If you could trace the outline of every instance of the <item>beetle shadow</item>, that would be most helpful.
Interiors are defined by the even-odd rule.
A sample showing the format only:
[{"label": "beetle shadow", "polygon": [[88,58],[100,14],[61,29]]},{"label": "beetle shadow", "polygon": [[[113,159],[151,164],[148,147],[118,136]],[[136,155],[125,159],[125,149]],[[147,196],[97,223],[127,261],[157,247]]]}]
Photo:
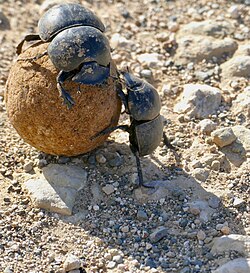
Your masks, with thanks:
[{"label": "beetle shadow", "polygon": [[[127,144],[110,142],[105,146],[100,147],[84,157],[90,157],[101,153],[105,154],[118,152],[124,160],[122,165],[115,167],[111,167],[106,164],[93,163],[92,171],[90,171],[88,187],[79,191],[73,216],[60,216],[60,219],[90,233],[91,237],[99,240],[106,247],[134,261],[135,265],[133,270],[138,270],[147,266],[151,268],[161,267],[162,272],[169,272],[170,266],[180,270],[184,268],[194,269],[197,261],[200,261],[201,270],[210,267],[214,270],[214,264],[222,258],[224,254],[218,253],[214,250],[211,238],[224,235],[217,227],[218,224],[230,226],[230,233],[245,234],[243,224],[237,220],[238,211],[229,209],[221,202],[220,191],[198,181],[179,167],[169,171],[164,162],[153,156],[141,159],[145,180],[150,182],[154,189],[139,188],[131,191],[129,176],[136,170],[135,160]],[[102,177],[102,187],[108,184],[113,185],[114,191],[108,194],[104,193],[98,181]],[[201,230],[205,231],[207,242],[197,240],[197,233]],[[160,227],[164,227],[165,235],[155,235],[154,231]],[[242,243],[242,252],[237,253],[238,256],[244,256],[243,252],[247,252],[247,246]],[[193,256],[189,256],[191,249],[201,249]],[[180,252],[184,259],[177,266],[178,258]],[[138,215],[138,209],[143,211],[142,217]],[[98,205],[98,210],[93,210],[93,205]],[[125,269],[129,270],[129,265],[125,265]],[[202,251],[209,254],[203,256]],[[238,210],[244,211],[244,206]],[[194,257],[200,253],[201,257]],[[94,187],[90,186],[94,182]],[[118,185],[113,184],[118,181]]]}]

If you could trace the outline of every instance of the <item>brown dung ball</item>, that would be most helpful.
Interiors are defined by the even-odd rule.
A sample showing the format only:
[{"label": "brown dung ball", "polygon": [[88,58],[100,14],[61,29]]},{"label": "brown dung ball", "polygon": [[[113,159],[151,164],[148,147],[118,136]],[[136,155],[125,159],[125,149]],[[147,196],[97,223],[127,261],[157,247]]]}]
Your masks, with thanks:
[{"label": "brown dung ball", "polygon": [[[114,78],[110,77],[105,85],[100,86],[80,85],[80,93],[79,90],[79,84],[68,80],[64,84],[65,89],[70,93],[76,104],[69,110],[64,103],[57,90],[56,77],[59,72],[55,68],[47,55],[33,62],[27,60],[23,60],[15,62],[11,69],[7,83],[5,96],[7,112],[10,121],[21,137],[28,143],[37,149],[46,153],[56,155],[74,156],[85,153],[94,149],[106,140],[107,135],[102,136],[92,139],[94,135],[106,128],[116,126],[119,118],[121,107],[121,102],[117,95]],[[36,56],[47,49],[48,44],[40,43],[30,47],[18,57],[23,58]],[[111,73],[115,74],[115,67],[112,63]]]}]

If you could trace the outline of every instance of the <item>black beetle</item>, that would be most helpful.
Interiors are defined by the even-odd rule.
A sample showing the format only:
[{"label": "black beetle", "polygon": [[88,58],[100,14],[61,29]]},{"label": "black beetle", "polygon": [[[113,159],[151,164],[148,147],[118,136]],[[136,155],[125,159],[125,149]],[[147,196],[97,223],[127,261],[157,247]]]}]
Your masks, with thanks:
[{"label": "black beetle", "polygon": [[110,63],[111,59],[110,50],[110,46],[108,40],[104,34],[105,28],[100,19],[91,11],[78,4],[65,4],[57,5],[48,10],[40,19],[38,23],[39,34],[32,34],[26,35],[22,41],[17,45],[17,54],[21,53],[23,45],[25,41],[31,41],[40,40],[44,42],[50,42],[47,51],[33,58],[18,58],[19,61],[25,60],[34,61],[47,54],[56,68],[60,71],[57,77],[57,87],[61,96],[64,100],[64,102],[70,109],[74,102],[72,98],[62,85],[64,81],[69,80],[83,84],[95,85],[99,84],[103,84],[110,74]]},{"label": "black beetle", "polygon": [[[95,135],[94,137],[109,133],[117,129],[121,129],[129,133],[130,148],[136,158],[139,181],[139,186],[142,186],[151,188],[151,186],[144,184],[140,161],[139,157],[151,154],[159,145],[162,139],[163,133],[163,122],[161,114],[160,116],[161,102],[158,93],[152,85],[145,81],[144,81],[128,72],[121,72],[124,80],[118,83],[118,94],[122,101],[125,107],[125,112],[129,114],[131,125],[119,125],[115,127],[105,129]],[[122,89],[122,83],[123,81],[128,92],[125,94]]]}]

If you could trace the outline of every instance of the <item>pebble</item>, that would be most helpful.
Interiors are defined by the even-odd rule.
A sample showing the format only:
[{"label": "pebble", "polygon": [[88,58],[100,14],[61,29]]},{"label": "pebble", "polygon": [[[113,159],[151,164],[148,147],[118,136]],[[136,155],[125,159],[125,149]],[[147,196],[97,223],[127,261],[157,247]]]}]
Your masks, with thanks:
[{"label": "pebble", "polygon": [[211,208],[215,209],[219,208],[221,201],[219,197],[215,196],[210,196],[208,199],[208,203]]},{"label": "pebble", "polygon": [[138,55],[138,61],[143,64],[145,64],[150,68],[152,68],[159,67],[159,66],[161,63],[160,58],[161,60],[161,56],[157,53],[143,53],[145,54]]},{"label": "pebble", "polygon": [[106,163],[107,159],[106,158],[103,154],[99,153],[101,154],[97,154],[96,157],[96,161],[101,164],[102,164]]},{"label": "pebble", "polygon": [[122,226],[121,229],[122,232],[127,233],[129,232],[129,226]]},{"label": "pebble", "polygon": [[79,269],[81,267],[81,263],[80,259],[76,256],[72,254],[68,254],[66,257],[66,258],[63,264],[63,267],[65,271],[71,271],[69,270]]},{"label": "pebble", "polygon": [[205,182],[207,179],[209,175],[209,171],[204,169],[205,168],[195,168],[192,173],[195,178],[200,181]]},{"label": "pebble", "polygon": [[119,264],[123,263],[123,259],[121,255],[117,255],[113,256],[113,261],[118,264]]},{"label": "pebble", "polygon": [[138,209],[137,214],[136,216],[138,220],[143,220],[141,221],[148,220],[148,216],[146,212],[143,210],[139,210]]},{"label": "pebble", "polygon": [[95,211],[97,211],[101,208],[97,205],[93,205],[93,210]]},{"label": "pebble", "polygon": [[202,241],[205,240],[206,236],[205,232],[203,230],[199,230],[197,233],[197,239]]},{"label": "pebble", "polygon": [[109,261],[107,265],[105,266],[109,269],[114,269],[116,266],[116,262],[114,261]]},{"label": "pebble", "polygon": [[25,172],[29,173],[30,172],[33,170],[33,162],[29,161],[31,162],[28,162],[24,164],[24,168]]},{"label": "pebble", "polygon": [[114,194],[115,189],[113,185],[112,184],[108,184],[106,185],[101,189],[106,193],[104,194],[111,195],[113,192]]},{"label": "pebble", "polygon": [[234,197],[233,206],[237,208],[238,207],[242,206],[245,202],[243,199],[239,198],[236,197],[235,199]]},{"label": "pebble", "polygon": [[155,243],[159,241],[163,238],[168,235],[168,229],[162,226],[161,226],[157,228],[154,232],[149,235],[149,240],[150,238],[151,243]]},{"label": "pebble", "polygon": [[211,133],[212,140],[217,146],[222,147],[232,144],[236,139],[236,137],[232,129],[233,128],[228,127],[224,127],[224,128],[217,129]]},{"label": "pebble", "polygon": [[234,19],[237,19],[239,16],[239,7],[236,5],[232,5],[228,10],[229,16]]},{"label": "pebble", "polygon": [[213,130],[215,130],[216,126],[216,123],[209,119],[204,119],[200,121],[197,125],[197,127],[203,134],[210,135]]},{"label": "pebble", "polygon": [[145,79],[149,79],[152,78],[153,74],[151,70],[147,69],[143,69],[143,71],[142,69],[140,73],[141,77],[147,78]]},{"label": "pebble", "polygon": [[170,22],[169,21],[168,26],[169,31],[173,32],[177,32],[179,29],[179,24],[176,22]]}]

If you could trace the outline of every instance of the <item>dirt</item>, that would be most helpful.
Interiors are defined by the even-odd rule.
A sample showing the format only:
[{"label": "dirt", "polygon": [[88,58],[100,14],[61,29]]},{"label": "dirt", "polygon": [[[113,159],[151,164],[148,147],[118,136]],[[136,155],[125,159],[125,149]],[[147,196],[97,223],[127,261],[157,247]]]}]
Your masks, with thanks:
[{"label": "dirt", "polygon": [[[249,203],[250,163],[249,150],[239,164],[233,164],[232,151],[222,150],[213,143],[210,136],[202,133],[197,126],[200,120],[181,113],[176,113],[172,110],[178,101],[184,84],[195,83],[207,84],[220,89],[222,94],[222,101],[219,110],[207,118],[217,123],[217,128],[241,125],[249,130],[249,120],[232,111],[232,102],[249,84],[248,77],[222,79],[220,75],[220,65],[233,57],[226,54],[216,59],[179,64],[175,57],[178,47],[176,36],[179,28],[193,21],[198,22],[209,19],[230,22],[233,28],[225,35],[235,40],[238,46],[249,43],[250,5],[245,1],[206,0],[190,1],[141,0],[136,2],[130,1],[79,1],[84,5],[97,13],[106,26],[106,35],[115,47],[111,54],[119,70],[128,66],[130,71],[140,76],[144,75],[149,82],[157,88],[162,101],[162,114],[164,118],[164,131],[171,146],[163,141],[152,155],[141,158],[142,167],[145,181],[152,183],[159,181],[168,181],[167,188],[163,182],[162,192],[145,189],[134,190],[137,171],[135,159],[130,150],[127,132],[116,131],[111,134],[108,141],[94,151],[75,157],[58,157],[40,152],[23,141],[12,126],[7,116],[4,101],[5,86],[11,66],[16,59],[15,48],[24,34],[37,32],[37,22],[42,13],[42,1],[0,1],[0,185],[0,272],[65,272],[65,260],[69,252],[73,253],[82,265],[75,272],[151,272],[212,272],[222,264],[244,255],[231,249],[222,254],[210,255],[212,239],[223,235],[238,234],[250,237],[250,208]],[[24,190],[23,183],[34,174],[41,173],[44,166],[51,163],[79,165],[88,172],[87,184],[78,194],[72,216],[67,217],[37,208],[33,204],[28,193]],[[190,210],[190,203],[217,197],[220,203],[205,222],[197,216],[195,210]],[[150,236],[159,225],[168,228],[168,235],[158,242],[151,242]],[[158,53],[158,63],[139,62],[137,57],[145,53]],[[195,73],[202,71],[209,74],[210,69],[214,72],[205,79],[198,78]],[[108,195],[101,190],[108,184],[114,188],[114,192]],[[129,124],[129,117],[123,113],[120,118],[120,124]],[[234,5],[238,6],[238,16],[228,9]],[[114,33],[119,34],[124,40],[114,41]],[[219,169],[211,167],[214,160],[219,161]],[[205,238],[197,239],[200,230],[204,231]],[[143,216],[138,217],[138,210],[143,210]],[[212,161],[206,157],[217,155]],[[100,154],[106,160],[100,161]],[[27,169],[27,164],[32,165],[31,169]]]}]

